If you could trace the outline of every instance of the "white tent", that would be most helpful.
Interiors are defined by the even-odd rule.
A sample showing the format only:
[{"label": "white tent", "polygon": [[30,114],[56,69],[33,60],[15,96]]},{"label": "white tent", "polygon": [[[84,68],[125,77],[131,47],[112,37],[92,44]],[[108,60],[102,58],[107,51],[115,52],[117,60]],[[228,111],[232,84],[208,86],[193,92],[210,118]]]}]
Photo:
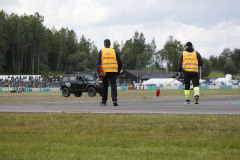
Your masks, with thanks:
[{"label": "white tent", "polygon": [[207,80],[199,79],[199,83],[201,84]]},{"label": "white tent", "polygon": [[226,84],[227,85],[231,85],[232,77],[232,75],[230,74],[226,74],[225,78],[218,78],[215,80],[215,84],[220,85]]},{"label": "white tent", "polygon": [[[148,80],[143,82],[142,85],[157,85],[155,86],[165,85],[172,81],[174,78],[152,78]],[[182,82],[181,82],[177,80],[173,81],[170,85],[171,86],[177,86],[182,85]]]}]

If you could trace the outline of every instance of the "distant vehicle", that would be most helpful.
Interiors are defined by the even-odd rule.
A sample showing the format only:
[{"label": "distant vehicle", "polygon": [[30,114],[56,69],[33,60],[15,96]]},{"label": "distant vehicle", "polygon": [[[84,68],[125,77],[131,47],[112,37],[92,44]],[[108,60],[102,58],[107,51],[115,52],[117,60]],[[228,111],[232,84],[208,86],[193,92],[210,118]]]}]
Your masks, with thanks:
[{"label": "distant vehicle", "polygon": [[73,94],[77,97],[81,97],[83,92],[87,92],[89,97],[97,96],[96,95],[98,92],[102,97],[102,81],[99,81],[97,78],[97,74],[94,72],[72,72],[63,76],[63,79],[61,83],[60,84],[62,92],[63,97],[69,97],[71,93],[72,94]]},{"label": "distant vehicle", "polygon": [[201,83],[204,85],[210,85],[215,84],[211,81],[207,80]]},{"label": "distant vehicle", "polygon": [[231,80],[230,82],[234,85],[238,85],[239,81],[237,80]]},{"label": "distant vehicle", "polygon": [[237,77],[236,79],[240,84],[240,77]]}]

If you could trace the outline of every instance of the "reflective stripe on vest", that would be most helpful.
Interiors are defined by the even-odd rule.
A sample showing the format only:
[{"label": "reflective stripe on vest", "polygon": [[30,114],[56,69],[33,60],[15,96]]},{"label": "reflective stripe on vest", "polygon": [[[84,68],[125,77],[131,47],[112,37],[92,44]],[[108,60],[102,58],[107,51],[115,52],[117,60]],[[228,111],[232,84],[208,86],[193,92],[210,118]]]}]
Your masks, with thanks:
[{"label": "reflective stripe on vest", "polygon": [[183,54],[182,68],[186,71],[193,72],[198,72],[198,62],[197,55],[196,51],[190,52],[184,51]]},{"label": "reflective stripe on vest", "polygon": [[102,67],[104,71],[105,72],[118,72],[118,65],[116,57],[116,53],[114,49],[110,48],[105,48],[103,49],[102,50],[102,54],[101,61]]}]

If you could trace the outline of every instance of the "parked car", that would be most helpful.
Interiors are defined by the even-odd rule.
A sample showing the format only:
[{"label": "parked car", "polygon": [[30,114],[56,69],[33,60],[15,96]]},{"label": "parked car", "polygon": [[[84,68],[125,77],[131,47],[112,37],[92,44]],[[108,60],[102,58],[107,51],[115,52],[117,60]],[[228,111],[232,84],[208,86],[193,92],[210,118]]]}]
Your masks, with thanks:
[{"label": "parked car", "polygon": [[97,75],[95,72],[70,72],[72,73],[65,74],[61,83],[60,84],[60,90],[62,90],[62,94],[64,97],[68,97],[72,94],[73,94],[77,97],[81,97],[83,92],[87,92],[89,97],[97,96],[96,95],[98,92],[102,97],[102,81],[100,80],[98,80]]}]

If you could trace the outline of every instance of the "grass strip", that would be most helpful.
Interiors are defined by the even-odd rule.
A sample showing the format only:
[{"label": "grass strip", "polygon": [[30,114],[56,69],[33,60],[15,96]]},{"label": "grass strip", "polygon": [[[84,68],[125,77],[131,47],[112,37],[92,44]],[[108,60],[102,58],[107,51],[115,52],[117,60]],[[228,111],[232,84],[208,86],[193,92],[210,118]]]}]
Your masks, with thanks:
[{"label": "grass strip", "polygon": [[114,160],[133,160],[176,159],[192,160],[197,159],[216,159],[223,160],[227,159],[238,160],[240,157],[240,115],[186,115],[164,114],[97,114],[79,113],[77,114],[59,113],[37,114],[15,113],[0,113],[0,159],[8,160],[13,159],[58,160],[82,159],[95,160],[109,159]]},{"label": "grass strip", "polygon": [[[16,93],[4,92],[0,92],[0,103],[18,103],[39,102],[50,102],[71,101],[84,101],[101,100],[101,98],[99,94],[98,94],[94,97],[90,97],[85,93],[80,97],[76,97],[72,94],[71,96],[66,98],[61,95],[61,92],[32,92]],[[122,90],[118,91],[118,100],[137,99],[145,100],[147,99],[151,100],[152,99],[159,99],[159,97],[156,97],[156,90],[139,90],[127,91]],[[200,96],[203,97],[208,97],[206,98],[225,96],[223,97],[230,96],[240,96],[240,89],[226,89],[222,90],[218,89],[219,90],[201,90]],[[184,100],[184,90],[161,90],[161,93],[160,98],[164,99],[173,98],[183,98]],[[191,91],[192,96],[193,98],[193,91]],[[109,90],[109,97],[111,95]]]}]

